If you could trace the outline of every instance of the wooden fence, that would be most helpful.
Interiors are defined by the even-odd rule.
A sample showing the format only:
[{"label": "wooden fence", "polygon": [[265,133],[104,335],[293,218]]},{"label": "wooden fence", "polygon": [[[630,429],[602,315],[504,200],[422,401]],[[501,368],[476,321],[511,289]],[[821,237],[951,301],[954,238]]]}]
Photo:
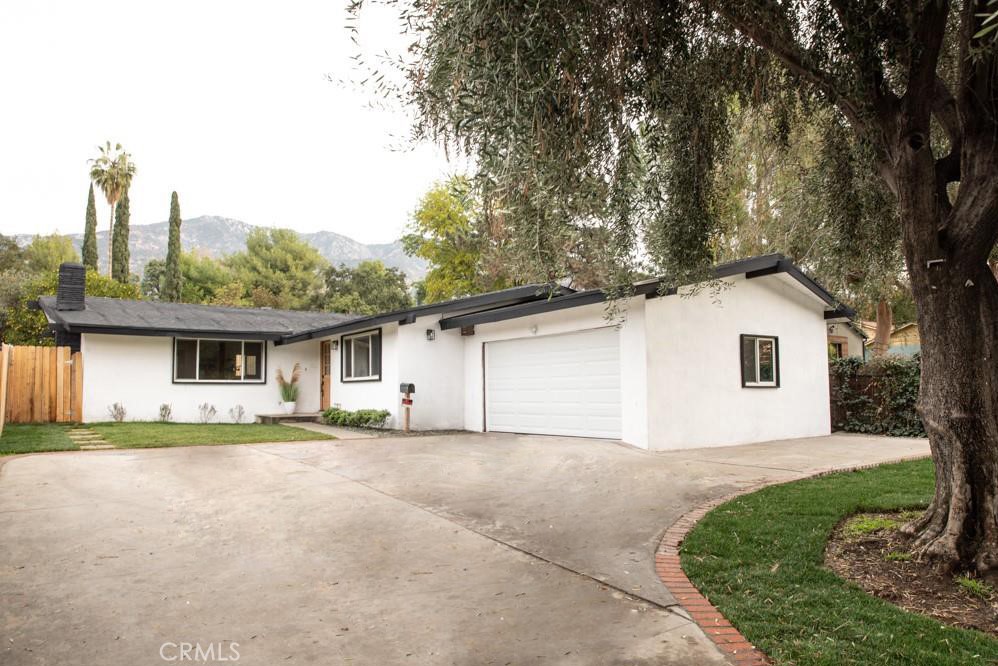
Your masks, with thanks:
[{"label": "wooden fence", "polygon": [[0,360],[0,405],[6,423],[36,423],[81,421],[82,416],[83,364],[81,352],[73,353],[69,347],[17,346],[3,345],[3,356]]}]

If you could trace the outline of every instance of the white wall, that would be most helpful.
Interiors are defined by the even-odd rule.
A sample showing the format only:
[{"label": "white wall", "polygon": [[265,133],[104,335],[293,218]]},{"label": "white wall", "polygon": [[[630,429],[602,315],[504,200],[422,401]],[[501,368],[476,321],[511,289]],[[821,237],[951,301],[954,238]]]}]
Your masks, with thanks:
[{"label": "white wall", "polygon": [[[747,280],[741,277],[728,280],[732,287],[721,293],[718,304],[707,290],[693,297],[671,296],[647,300],[645,313],[648,339],[648,437],[652,449],[672,449],[726,445],[829,434],[830,424],[826,329],[821,304],[779,275]],[[740,371],[740,333],[779,336],[780,388],[742,388]]]},{"label": "white wall", "polygon": [[621,318],[607,320],[605,304],[596,304],[546,313],[494,323],[476,325],[475,335],[464,337],[464,382],[465,388],[464,429],[480,432],[483,428],[483,364],[482,345],[487,342],[571,332],[615,325],[621,326],[621,369],[622,433],[623,440],[636,446],[647,447],[647,414],[644,374],[646,365],[643,322],[644,296],[620,304]]},{"label": "white wall", "polygon": [[173,420],[180,422],[197,422],[199,418],[199,405],[206,402],[216,406],[219,421],[230,422],[229,409],[238,404],[243,406],[248,421],[252,421],[256,414],[280,412],[280,397],[274,375],[279,367],[289,374],[295,362],[300,362],[302,369],[298,412],[313,412],[319,409],[319,341],[309,341],[280,346],[267,342],[266,384],[244,383],[220,384],[172,383],[173,338],[163,337],[83,334],[81,344],[84,362],[84,391],[83,406],[84,420],[90,422],[110,420],[106,407],[118,401],[127,409],[126,420],[157,420],[161,403],[172,404]]},{"label": "white wall", "polygon": [[398,418],[399,398],[398,325],[394,323],[381,326],[382,338],[382,370],[381,381],[342,382],[342,341],[340,335],[328,339],[337,341],[337,350],[331,352],[332,356],[331,371],[331,405],[352,411],[360,409],[387,409],[392,415],[386,425],[393,428],[399,424]]},{"label": "white wall", "polygon": [[[464,409],[466,396],[464,374],[464,341],[459,330],[441,331],[438,325],[440,314],[419,318],[412,324],[399,327],[399,382],[414,383],[416,389],[411,415],[411,427],[416,430],[435,429],[464,429]],[[435,339],[427,340],[426,333],[428,329],[433,330]],[[396,398],[400,397],[396,383]]]},{"label": "white wall", "polygon": [[[377,382],[344,382],[340,381],[341,351],[332,351],[334,379],[331,394],[331,404],[350,410],[365,409],[387,409],[392,415],[387,425],[398,428],[402,426],[400,382],[412,383],[416,386],[410,424],[414,430],[441,429],[460,429],[464,427],[463,341],[458,331],[441,331],[438,325],[440,314],[418,318],[414,323],[404,325],[390,324],[382,327],[382,379]],[[426,329],[433,329],[435,340],[429,341],[426,337]]]}]

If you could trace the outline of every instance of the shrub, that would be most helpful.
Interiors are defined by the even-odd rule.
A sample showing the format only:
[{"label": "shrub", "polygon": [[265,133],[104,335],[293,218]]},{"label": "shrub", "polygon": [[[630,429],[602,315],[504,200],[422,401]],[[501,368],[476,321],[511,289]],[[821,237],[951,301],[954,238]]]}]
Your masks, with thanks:
[{"label": "shrub", "polygon": [[210,423],[217,413],[216,407],[208,403],[199,404],[199,416],[201,424],[206,424]]},{"label": "shrub", "polygon": [[126,416],[126,410],[121,403],[116,402],[106,408],[112,419],[117,422],[123,422]]},{"label": "shrub", "polygon": [[322,415],[322,421],[329,425],[357,427],[383,428],[391,413],[386,410],[363,409],[354,411],[333,407],[326,410]]},{"label": "shrub", "polygon": [[925,436],[924,426],[915,408],[920,382],[920,360],[917,355],[910,358],[888,356],[865,363],[859,358],[834,359],[829,366],[833,381],[832,399],[837,409],[833,410],[836,415],[835,427],[845,431],[896,436]]},{"label": "shrub", "polygon": [[165,403],[160,405],[159,410],[159,416],[158,421],[165,423],[172,421],[172,405]]},{"label": "shrub", "polygon": [[230,417],[234,423],[238,424],[242,422],[242,421],[245,416],[245,411],[243,405],[237,405],[229,410]]}]

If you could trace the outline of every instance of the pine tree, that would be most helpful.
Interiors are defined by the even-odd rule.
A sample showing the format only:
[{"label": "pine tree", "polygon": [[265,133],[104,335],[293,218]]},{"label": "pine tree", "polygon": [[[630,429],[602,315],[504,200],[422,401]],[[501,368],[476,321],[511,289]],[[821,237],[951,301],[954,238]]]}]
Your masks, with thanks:
[{"label": "pine tree", "polygon": [[181,275],[180,266],[181,244],[180,236],[181,224],[181,219],[178,195],[173,191],[171,199],[171,207],[169,221],[169,235],[168,248],[164,273],[162,290],[160,296],[161,300],[171,302],[180,302],[181,290]]},{"label": "pine tree", "polygon": [[98,270],[98,251],[96,235],[97,225],[97,220],[93,184],[91,183],[89,190],[88,201],[86,210],[85,227],[82,249],[82,260],[84,265],[89,269]]},{"label": "pine tree", "polygon": [[130,216],[128,191],[126,191],[116,205],[114,226],[112,236],[112,278],[123,284],[127,284],[129,280],[129,226]]}]

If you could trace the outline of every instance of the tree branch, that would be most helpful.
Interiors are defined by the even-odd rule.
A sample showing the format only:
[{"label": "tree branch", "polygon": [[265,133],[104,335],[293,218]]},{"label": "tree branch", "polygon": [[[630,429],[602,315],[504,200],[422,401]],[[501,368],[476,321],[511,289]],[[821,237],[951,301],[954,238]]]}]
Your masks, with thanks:
[{"label": "tree branch", "polygon": [[912,27],[912,40],[915,45],[910,52],[908,64],[908,81],[902,104],[905,126],[900,129],[912,149],[917,150],[928,143],[929,123],[934,109],[938,79],[937,68],[950,7],[949,0],[923,0],[921,13],[916,14],[915,23]]},{"label": "tree branch", "polygon": [[[770,3],[770,11],[765,12],[739,13],[725,3],[718,3],[714,9],[737,30],[761,47],[775,56],[791,71],[816,86],[827,95],[853,123],[862,124],[861,106],[842,92],[832,76],[812,63],[806,51],[795,40],[784,15],[779,11],[776,3]],[[779,34],[774,30],[773,25],[779,29]]]},{"label": "tree branch", "polygon": [[855,33],[857,24],[876,12],[876,8],[865,7],[865,11],[861,10],[850,0],[828,0],[844,32],[850,35],[849,42],[854,49],[852,55],[858,78],[867,83],[867,94],[872,98],[878,100],[885,95],[895,96],[884,86],[885,78],[883,62],[877,51],[875,40],[871,39],[868,32]]}]

